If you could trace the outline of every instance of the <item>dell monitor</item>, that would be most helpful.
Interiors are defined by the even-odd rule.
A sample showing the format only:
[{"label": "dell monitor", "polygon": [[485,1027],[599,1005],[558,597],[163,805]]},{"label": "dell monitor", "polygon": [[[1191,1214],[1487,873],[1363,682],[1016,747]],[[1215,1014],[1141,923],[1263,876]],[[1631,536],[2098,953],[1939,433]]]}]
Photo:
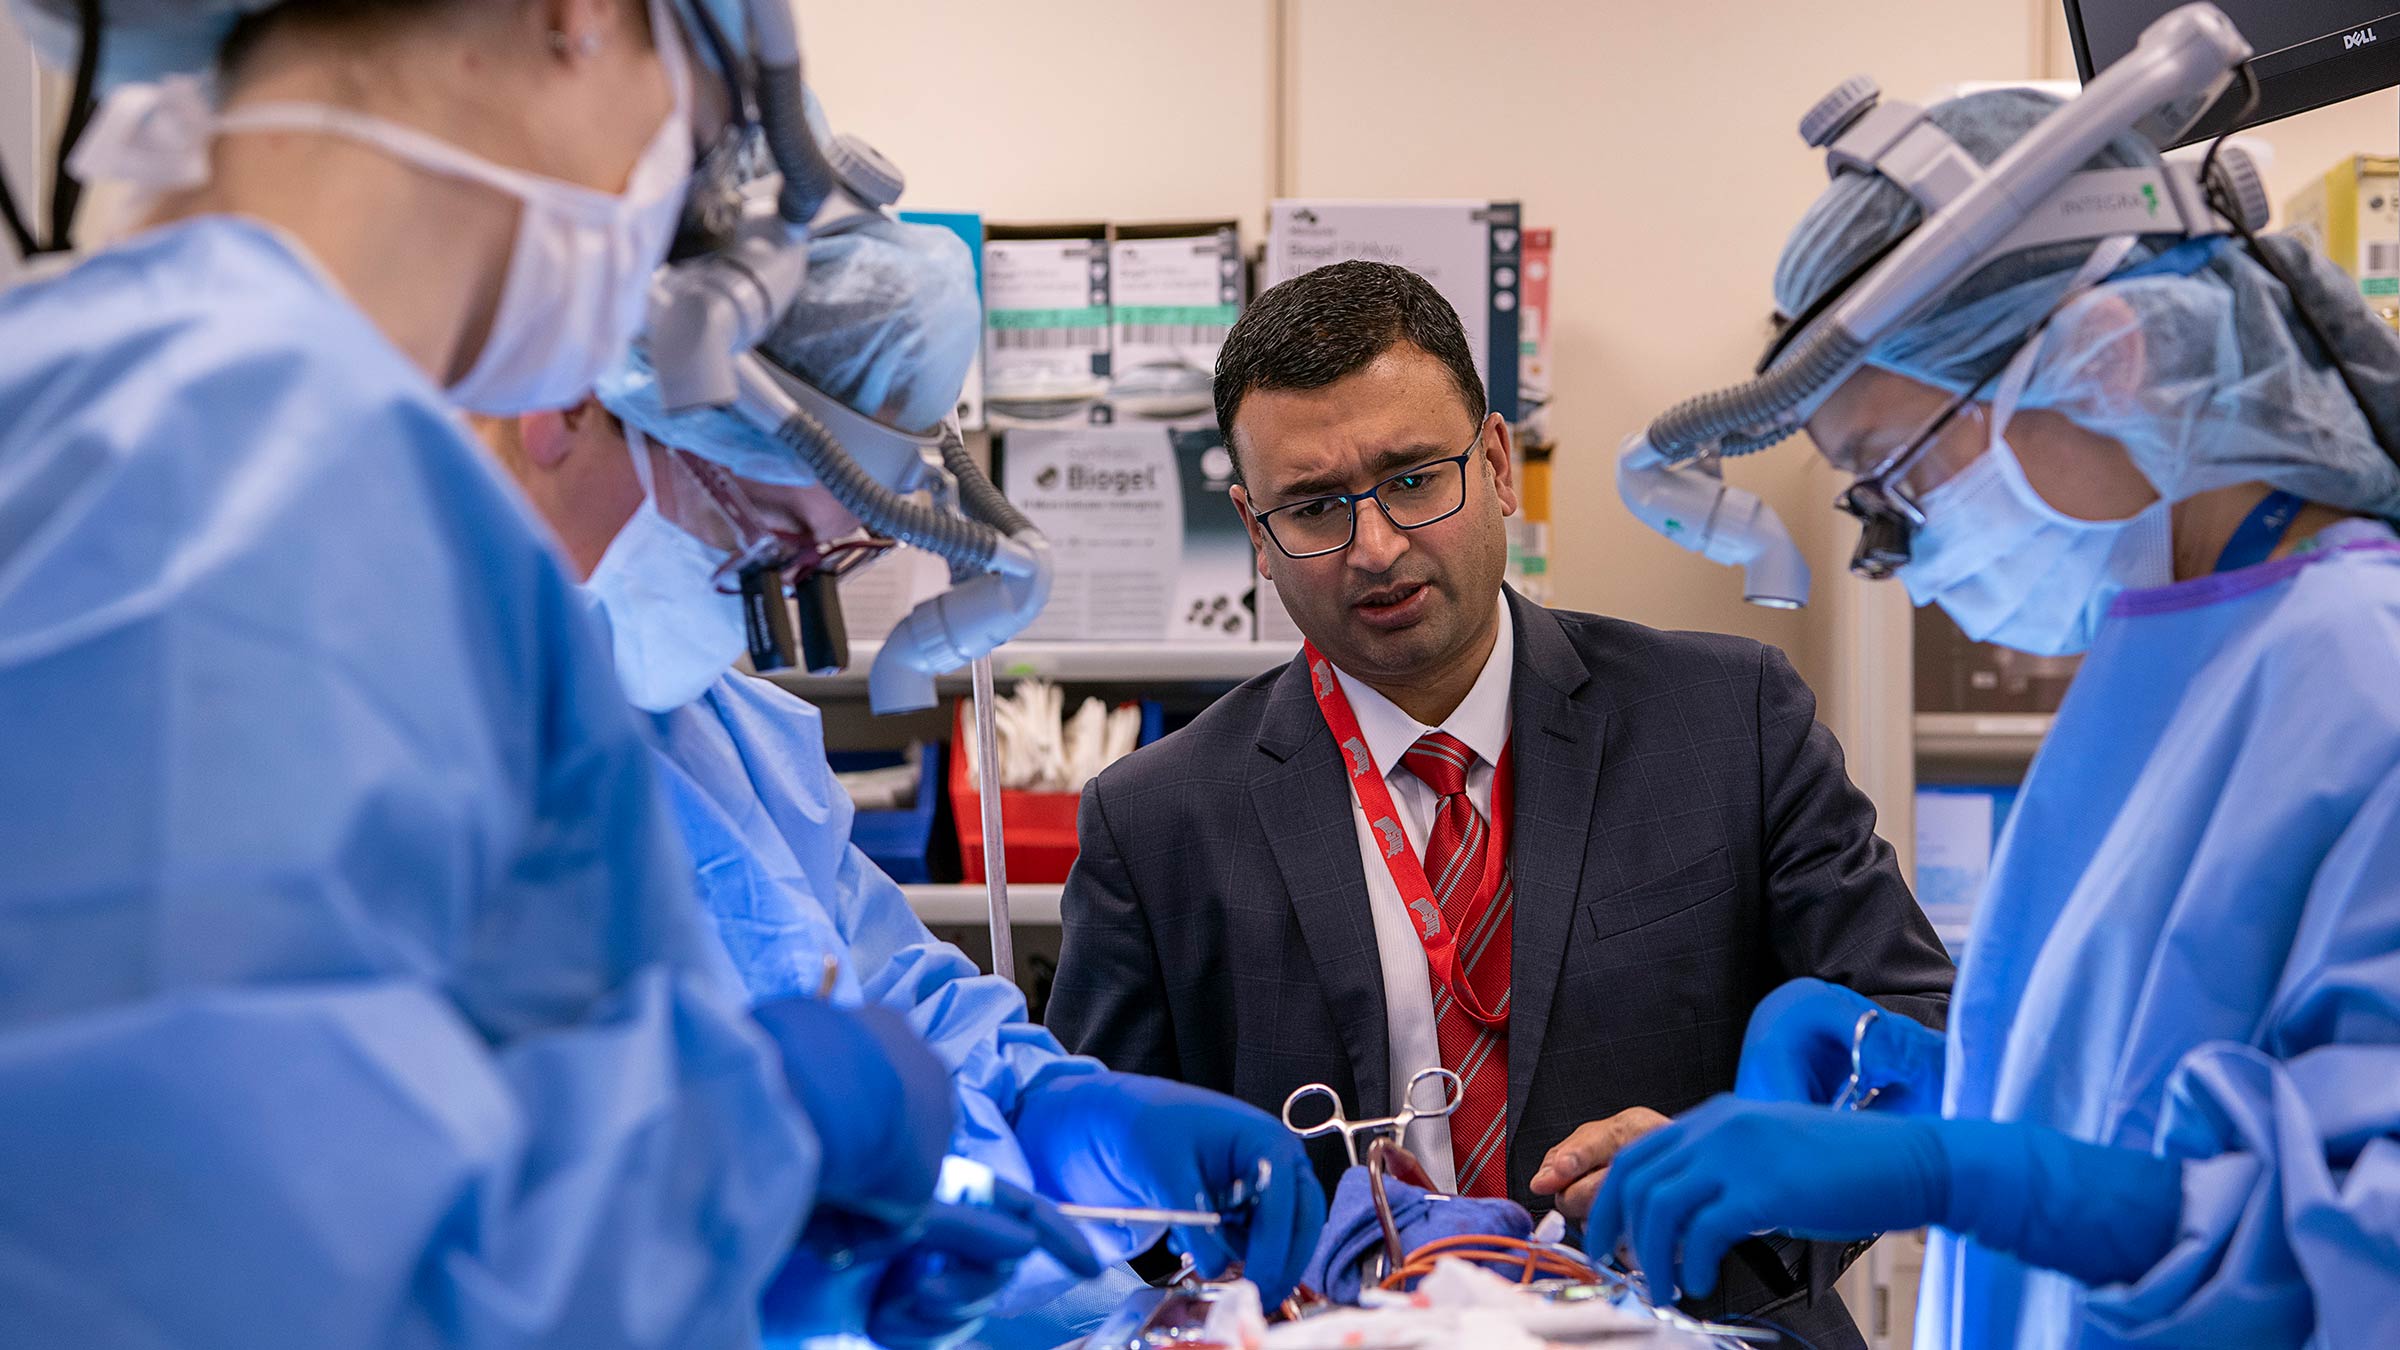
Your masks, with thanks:
[{"label": "dell monitor", "polygon": [[[2252,68],[2259,81],[2259,104],[2244,118],[2245,90],[2239,82],[2185,134],[2186,143],[2335,103],[2400,83],[2400,0],[2214,0],[2256,50]],[[2185,0],[2064,0],[2079,73],[2085,82],[2131,50],[2145,28]]]}]

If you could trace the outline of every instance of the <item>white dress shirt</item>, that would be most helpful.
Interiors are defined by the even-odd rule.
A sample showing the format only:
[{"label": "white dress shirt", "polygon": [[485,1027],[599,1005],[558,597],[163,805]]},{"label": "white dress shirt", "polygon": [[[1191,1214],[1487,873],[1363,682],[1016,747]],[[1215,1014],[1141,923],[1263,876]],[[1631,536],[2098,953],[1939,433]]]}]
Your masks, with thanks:
[{"label": "white dress shirt", "polygon": [[[1497,761],[1509,737],[1514,637],[1504,598],[1496,600],[1500,610],[1497,639],[1479,677],[1462,702],[1438,728],[1424,725],[1379,693],[1336,667],[1335,674],[1354,712],[1375,764],[1383,772],[1411,848],[1421,860],[1437,800],[1432,789],[1402,764],[1402,756],[1424,735],[1437,728],[1457,738],[1478,756],[1467,774],[1469,800],[1490,820]],[[1404,907],[1367,816],[1352,791],[1353,816],[1376,939],[1386,1006],[1391,1101],[1383,1105],[1386,1115],[1402,1106],[1399,1098],[1412,1074],[1442,1065],[1428,967],[1415,923]],[[1405,1141],[1440,1190],[1457,1190],[1448,1121],[1434,1117],[1414,1124]],[[1420,1105],[1432,1106],[1438,1099],[1429,1086]],[[1375,1112],[1378,1104],[1361,1102],[1361,1110]]]}]

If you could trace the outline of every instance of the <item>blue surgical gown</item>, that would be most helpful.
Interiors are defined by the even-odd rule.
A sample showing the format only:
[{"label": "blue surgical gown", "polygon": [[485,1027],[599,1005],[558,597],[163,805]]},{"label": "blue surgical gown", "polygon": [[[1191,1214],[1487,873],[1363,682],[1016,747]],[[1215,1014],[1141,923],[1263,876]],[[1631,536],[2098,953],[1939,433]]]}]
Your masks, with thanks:
[{"label": "blue surgical gown", "polygon": [[742,1346],[756,1341],[756,1295],[783,1261],[814,1189],[817,1146],[692,909],[689,877],[641,730],[610,676],[606,649],[529,512],[425,378],[277,234],[211,217],[158,229],[0,299],[0,1345],[38,1347]]},{"label": "blue surgical gown", "polygon": [[[952,1148],[1024,1186],[1031,1177],[1012,1125],[1026,1093],[1063,1075],[1100,1072],[1098,1061],[1068,1055],[1048,1031],[1028,1019],[1021,991],[1009,980],[983,975],[965,953],[933,936],[911,910],[901,889],[850,840],[854,806],[827,763],[818,709],[767,681],[728,673],[695,702],[652,718],[674,809],[697,867],[699,896],[751,997],[762,1000],[820,988],[829,956],[835,963],[834,1000],[847,1004],[874,1003],[905,1017],[953,1071],[961,1120]],[[1008,1305],[1021,1309],[1060,1291],[1065,1273],[1047,1260],[1030,1265]],[[1104,1276],[1098,1291],[1122,1296],[1138,1286],[1128,1277]]]},{"label": "blue surgical gown", "polygon": [[2310,552],[2273,563],[2121,597],[2099,634],[2033,768],[2002,840],[1952,1005],[1945,1108],[1951,1116],[2026,1122],[2183,1160],[2183,1213],[2177,1246],[2138,1283],[2093,1291],[1937,1231],[1927,1261],[1916,1344],[1927,1346],[2400,1346],[2400,541],[2380,522],[2338,524]]},{"label": "blue surgical gown", "polygon": [[951,1069],[962,1100],[956,1148],[1023,1184],[1030,1174],[1010,1123],[1025,1092],[1056,1075],[1099,1072],[1098,1061],[1068,1055],[1048,1031],[1027,1018],[1023,995],[1011,981],[983,974],[961,950],[934,937],[910,908],[900,887],[850,841],[854,805],[828,765],[818,710],[765,680],[730,672],[692,703],[652,718],[678,823],[697,868],[699,898],[753,1001],[818,991],[830,956],[837,970],[832,997],[842,1004],[875,1003],[905,1017]]}]

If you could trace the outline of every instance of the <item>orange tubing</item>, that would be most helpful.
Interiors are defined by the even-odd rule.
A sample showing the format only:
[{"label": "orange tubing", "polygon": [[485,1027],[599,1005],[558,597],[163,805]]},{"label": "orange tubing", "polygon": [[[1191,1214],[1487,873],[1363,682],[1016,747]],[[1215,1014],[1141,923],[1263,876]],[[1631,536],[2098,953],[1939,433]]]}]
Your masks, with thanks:
[{"label": "orange tubing", "polygon": [[1540,1278],[1563,1278],[1588,1281],[1595,1277],[1594,1269],[1580,1257],[1558,1248],[1511,1237],[1491,1235],[1463,1235],[1440,1239],[1410,1252],[1400,1267],[1387,1275],[1378,1286],[1385,1290],[1403,1290],[1432,1271],[1437,1259],[1447,1256],[1468,1260],[1527,1285]]}]

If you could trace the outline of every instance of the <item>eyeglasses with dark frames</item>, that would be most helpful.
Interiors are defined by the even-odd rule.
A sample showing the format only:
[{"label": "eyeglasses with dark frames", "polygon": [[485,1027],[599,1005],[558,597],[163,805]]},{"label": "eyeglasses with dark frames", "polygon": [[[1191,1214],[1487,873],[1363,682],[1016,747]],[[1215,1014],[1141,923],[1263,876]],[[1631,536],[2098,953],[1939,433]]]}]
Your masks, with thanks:
[{"label": "eyeglasses with dark frames", "polygon": [[1474,441],[1457,455],[1429,461],[1386,477],[1367,492],[1318,496],[1252,514],[1278,549],[1297,560],[1342,552],[1355,540],[1357,513],[1362,503],[1373,501],[1397,530],[1417,530],[1451,517],[1464,507],[1469,462],[1481,452],[1483,428],[1479,427]]}]

